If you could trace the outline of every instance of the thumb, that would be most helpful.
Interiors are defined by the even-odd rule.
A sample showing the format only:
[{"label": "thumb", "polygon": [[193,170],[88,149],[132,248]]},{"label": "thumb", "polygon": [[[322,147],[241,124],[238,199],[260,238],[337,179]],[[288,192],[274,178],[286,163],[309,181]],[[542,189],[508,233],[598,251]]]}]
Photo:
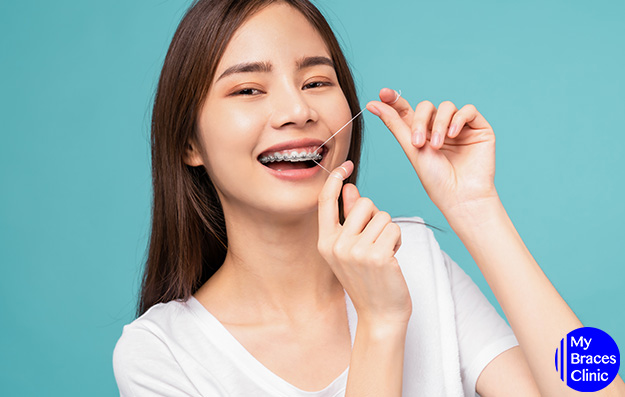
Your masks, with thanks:
[{"label": "thumb", "polygon": [[344,217],[346,218],[351,211],[356,201],[361,197],[357,188],[354,184],[347,183],[343,186],[342,195],[343,201]]}]

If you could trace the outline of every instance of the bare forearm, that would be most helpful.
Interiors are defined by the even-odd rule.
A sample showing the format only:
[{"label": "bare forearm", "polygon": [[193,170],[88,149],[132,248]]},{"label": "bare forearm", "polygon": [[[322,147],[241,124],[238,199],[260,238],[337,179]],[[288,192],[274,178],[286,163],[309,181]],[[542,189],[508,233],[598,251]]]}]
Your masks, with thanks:
[{"label": "bare forearm", "polygon": [[403,367],[405,342],[407,326],[392,327],[383,325],[378,326],[359,320],[356,332],[351,358],[345,397],[387,396],[392,397],[400,397],[402,393]]},{"label": "bare forearm", "polygon": [[[502,308],[519,342],[541,393],[546,396],[562,396],[579,394],[566,386],[559,378],[553,366],[553,359],[558,342],[571,330],[582,327],[581,323],[545,275],[522,241],[500,201],[493,199],[455,209],[445,215],[450,224],[476,262]],[[610,395],[623,385],[622,379],[616,378],[610,386],[598,394]]]}]

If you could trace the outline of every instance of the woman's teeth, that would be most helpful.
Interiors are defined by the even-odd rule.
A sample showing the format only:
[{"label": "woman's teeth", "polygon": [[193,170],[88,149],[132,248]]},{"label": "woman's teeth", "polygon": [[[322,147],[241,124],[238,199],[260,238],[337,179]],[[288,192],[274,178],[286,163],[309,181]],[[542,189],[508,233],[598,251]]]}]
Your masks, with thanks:
[{"label": "woman's teeth", "polygon": [[259,160],[261,163],[265,164],[273,162],[286,161],[294,162],[309,161],[311,160],[316,161],[320,161],[324,157],[315,151],[316,152],[309,152],[303,151],[299,152],[295,151],[291,151],[290,153],[286,153],[276,152],[270,155],[266,156],[262,156]]}]

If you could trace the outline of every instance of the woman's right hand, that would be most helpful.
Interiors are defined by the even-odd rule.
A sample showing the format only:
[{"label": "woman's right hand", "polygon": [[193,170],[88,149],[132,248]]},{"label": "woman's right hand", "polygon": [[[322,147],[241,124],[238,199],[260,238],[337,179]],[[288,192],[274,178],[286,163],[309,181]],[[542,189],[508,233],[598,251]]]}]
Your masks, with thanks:
[{"label": "woman's right hand", "polygon": [[[319,224],[318,250],[331,267],[337,278],[350,297],[358,314],[359,321],[376,325],[399,325],[406,326],[412,312],[412,304],[408,288],[395,255],[401,244],[401,234],[399,226],[391,221],[391,216],[386,212],[378,210],[369,198],[361,197],[355,185],[346,183],[343,188],[343,181],[352,173],[354,166],[351,161],[346,161],[330,174],[318,198]],[[339,221],[338,199],[342,188],[345,221],[342,226]]]}]

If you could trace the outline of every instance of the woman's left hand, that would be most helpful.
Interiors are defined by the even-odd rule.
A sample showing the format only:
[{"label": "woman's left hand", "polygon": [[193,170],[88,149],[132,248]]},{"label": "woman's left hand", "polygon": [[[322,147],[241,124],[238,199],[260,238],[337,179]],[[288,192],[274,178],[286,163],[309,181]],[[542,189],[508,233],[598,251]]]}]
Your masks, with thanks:
[{"label": "woman's left hand", "polygon": [[417,173],[420,180],[428,195],[444,215],[456,208],[486,199],[499,199],[494,185],[495,165],[495,137],[492,127],[473,105],[465,105],[460,110],[450,101],[442,102],[437,109],[430,101],[424,101],[418,104],[414,111],[406,99],[389,89],[381,89],[380,94],[381,101],[372,101],[367,104],[367,109],[378,116],[395,136]]}]

